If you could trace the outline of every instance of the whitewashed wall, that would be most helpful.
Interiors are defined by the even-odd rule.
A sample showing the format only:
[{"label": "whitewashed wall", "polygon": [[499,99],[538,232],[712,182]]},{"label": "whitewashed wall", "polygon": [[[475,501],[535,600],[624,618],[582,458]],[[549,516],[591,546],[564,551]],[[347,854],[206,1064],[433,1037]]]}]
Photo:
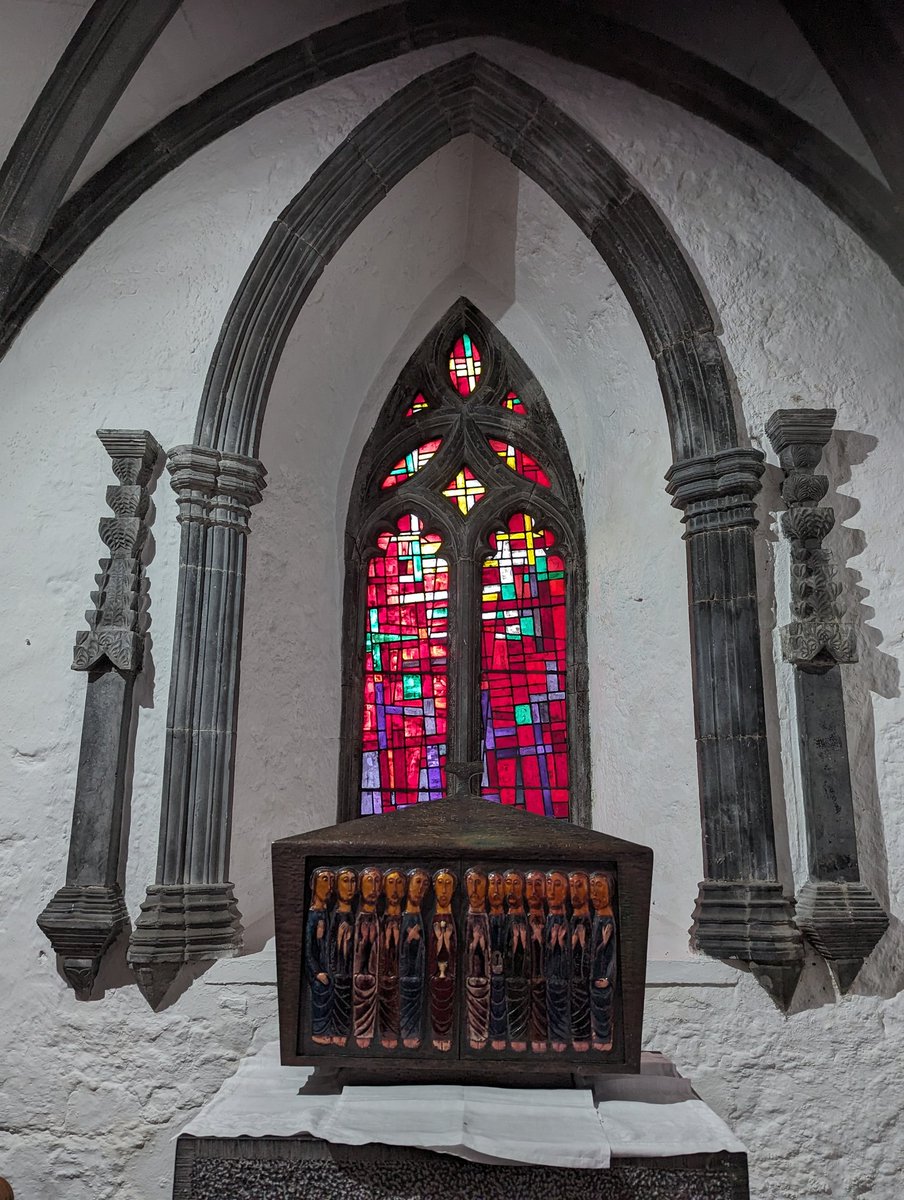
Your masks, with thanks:
[{"label": "whitewashed wall", "polygon": [[[268,937],[268,840],[331,820],[337,770],[340,535],[357,454],[401,364],[447,305],[463,291],[492,317],[534,370],[554,405],[583,483],[591,584],[589,625],[596,823],[657,849],[653,954],[682,959],[700,866],[681,527],[661,487],[669,443],[652,367],[635,323],[606,268],[549,200],[486,149],[463,140],[422,166],[363,224],[328,269],[297,323],[275,383],[261,450],[272,480],[253,521],[240,724],[233,873],[253,949]],[[6,617],[0,629],[6,666],[0,761],[0,890],[8,968],[0,1006],[5,1051],[0,1058],[0,1166],[21,1196],[136,1200],[169,1195],[174,1134],[252,1045],[275,1036],[273,988],[226,982],[220,965],[162,1014],[152,1015],[116,961],[105,970],[103,1001],[78,1004],[63,984],[33,919],[63,878],[85,681],[67,667],[101,547],[96,532],[110,467],[92,431],[102,425],[148,427],[166,447],[190,440],[203,379],[226,308],[271,219],[363,115],[413,76],[462,50],[425,52],[335,83],[261,116],[193,158],[118,220],[49,296],[0,367],[7,469],[2,478]],[[904,446],[900,412],[902,290],[858,239],[777,168],[695,118],[629,87],[493,41],[480,48],[541,89],[594,132],[645,186],[689,252],[723,322],[725,344],[755,445],[771,410],[796,403],[837,405],[840,431],[831,451],[848,601],[864,621],[864,660],[851,670],[850,735],[869,883],[900,913],[904,826],[897,802],[904,750],[898,668],[904,619],[896,465]],[[669,987],[648,991],[646,1043],[670,1053],[753,1149],[754,1196],[894,1198],[904,1155],[889,1133],[901,1116],[900,922],[846,999],[837,1002],[821,966],[808,970],[791,1017],[782,1017],[748,976],[731,988]],[[157,488],[151,580],[153,656],[136,749],[126,896],[133,912],[153,876],[178,554],[173,496],[164,477]],[[775,779],[792,811],[784,861],[799,879],[802,868],[786,669],[776,661],[772,689]],[[775,485],[774,471],[764,492],[763,613],[770,626]]]}]

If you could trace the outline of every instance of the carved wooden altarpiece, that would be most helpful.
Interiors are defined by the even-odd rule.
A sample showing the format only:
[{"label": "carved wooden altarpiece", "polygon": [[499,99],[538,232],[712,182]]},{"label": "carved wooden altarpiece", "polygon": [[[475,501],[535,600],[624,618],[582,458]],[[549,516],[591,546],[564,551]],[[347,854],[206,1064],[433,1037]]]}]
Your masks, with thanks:
[{"label": "carved wooden altarpiece", "polygon": [[473,1078],[639,1070],[652,863],[652,850],[604,834],[477,799],[463,798],[413,805],[396,813],[366,817],[273,843],[273,860],[282,1063],[374,1069],[400,1075]]}]

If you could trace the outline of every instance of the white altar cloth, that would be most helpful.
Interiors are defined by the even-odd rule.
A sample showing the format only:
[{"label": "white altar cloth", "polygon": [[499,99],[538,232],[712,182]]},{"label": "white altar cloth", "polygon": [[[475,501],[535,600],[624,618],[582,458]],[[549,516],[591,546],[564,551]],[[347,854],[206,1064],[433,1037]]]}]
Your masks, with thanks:
[{"label": "white altar cloth", "polygon": [[278,1044],[272,1041],[242,1061],[237,1071],[181,1132],[196,1137],[289,1137],[304,1134],[333,1143],[356,1145],[371,1143],[429,1149],[480,1162],[598,1169],[608,1167],[611,1156],[657,1157],[745,1148],[716,1114],[698,1099],[687,1099],[689,1084],[677,1076],[659,1076],[654,1085],[657,1099],[652,1103],[605,1096],[621,1094],[616,1080],[600,1080],[595,1102],[593,1089],[500,1088],[456,1085],[347,1086],[335,1095],[299,1095],[297,1090],[309,1080],[312,1068],[280,1066]]}]

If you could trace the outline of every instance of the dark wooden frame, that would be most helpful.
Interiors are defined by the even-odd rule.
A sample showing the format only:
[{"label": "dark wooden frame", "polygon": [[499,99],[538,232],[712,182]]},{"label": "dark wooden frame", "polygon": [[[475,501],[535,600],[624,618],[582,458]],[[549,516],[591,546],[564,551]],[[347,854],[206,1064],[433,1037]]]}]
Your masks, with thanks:
[{"label": "dark wooden frame", "polygon": [[[389,1074],[492,1081],[557,1076],[582,1070],[593,1074],[639,1072],[653,853],[649,848],[552,819],[468,797],[409,806],[391,814],[360,818],[318,831],[275,841],[272,848],[281,1059],[284,1065],[320,1065]],[[488,1057],[483,1063],[468,1055],[454,1061],[439,1061],[436,1056],[394,1058],[355,1051],[354,1055],[301,1052],[302,978],[306,904],[311,869],[325,862],[394,862],[421,859],[431,861],[522,862],[544,867],[559,865],[611,869],[617,876],[616,902],[619,937],[619,972],[623,1037],[609,1056],[564,1053],[553,1057]]]},{"label": "dark wooden frame", "polygon": [[[482,733],[479,685],[480,661],[480,565],[491,552],[490,537],[514,512],[527,511],[555,535],[556,549],[565,561],[568,633],[566,686],[569,758],[569,819],[588,828],[591,822],[586,626],[586,555],[581,500],[567,447],[546,395],[523,361],[490,321],[470,302],[460,297],[440,319],[408,361],[389,394],[361,456],[353,486],[347,519],[342,662],[342,722],[337,819],[347,821],[359,815],[367,569],[380,533],[394,530],[397,518],[412,511],[424,521],[428,532],[440,533],[450,570],[448,764],[460,765],[459,779],[449,770],[448,794],[478,794]],[[446,367],[450,345],[463,329],[472,332],[483,354],[481,381],[470,397],[462,398],[451,384]],[[530,451],[548,474],[552,487],[537,486],[508,468],[486,444],[492,436]],[[482,481],[488,492],[466,517],[440,492],[465,462]],[[380,484],[395,463],[418,444],[441,435],[444,443],[427,465],[409,480],[384,491]],[[404,415],[419,390],[433,398],[436,406],[409,418]],[[516,391],[526,407],[523,415],[507,411],[501,403],[509,388]]]}]

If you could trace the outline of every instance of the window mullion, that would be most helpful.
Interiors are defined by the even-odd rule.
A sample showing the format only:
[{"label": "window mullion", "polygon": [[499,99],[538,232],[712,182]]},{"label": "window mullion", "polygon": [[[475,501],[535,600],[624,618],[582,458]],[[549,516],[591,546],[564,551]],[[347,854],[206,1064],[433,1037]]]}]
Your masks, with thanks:
[{"label": "window mullion", "polygon": [[448,685],[450,722],[447,764],[447,791],[449,795],[479,795],[482,764],[480,751],[482,732],[479,685],[480,663],[480,566],[469,553],[462,551],[457,555],[450,599],[450,632]]}]

